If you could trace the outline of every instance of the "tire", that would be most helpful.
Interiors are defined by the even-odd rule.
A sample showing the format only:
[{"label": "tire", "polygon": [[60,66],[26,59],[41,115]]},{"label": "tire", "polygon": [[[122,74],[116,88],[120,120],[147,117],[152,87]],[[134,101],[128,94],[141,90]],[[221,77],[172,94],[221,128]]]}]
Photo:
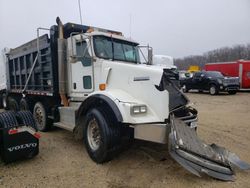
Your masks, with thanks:
[{"label": "tire", "polygon": [[23,125],[32,127],[33,128],[37,131],[37,129],[38,131],[37,126],[32,113],[29,111],[20,111],[16,113],[16,117],[19,124],[19,125]]},{"label": "tire", "polygon": [[20,101],[19,105],[20,111],[30,111],[31,108],[32,110],[30,103],[29,105],[28,99],[24,98],[23,97]]},{"label": "tire", "polygon": [[229,95],[234,95],[238,92],[235,90],[232,90],[228,91]]},{"label": "tire", "polygon": [[8,97],[7,102],[8,100],[7,105],[8,110],[13,111],[18,111],[19,110],[19,106],[17,101],[13,98],[12,97]]},{"label": "tire", "polygon": [[0,95],[0,109],[4,108],[3,107],[3,101],[1,93]]},{"label": "tire", "polygon": [[115,157],[119,152],[121,148],[121,133],[119,124],[108,111],[107,109],[98,107],[100,108],[96,108],[92,109],[87,113],[86,118],[86,122],[84,128],[84,140],[87,151],[91,159],[95,162],[100,164],[109,161]]},{"label": "tire", "polygon": [[8,110],[7,100],[7,96],[4,92],[4,94],[2,94],[2,100],[3,108],[6,110]]},{"label": "tire", "polygon": [[185,84],[182,86],[182,90],[185,94],[186,93],[189,91],[186,85]]},{"label": "tire", "polygon": [[50,125],[48,123],[47,112],[44,106],[41,102],[37,102],[34,107],[33,112],[33,116],[35,120],[37,127],[38,130],[44,132],[48,131],[50,129]]},{"label": "tire", "polygon": [[17,118],[16,120],[15,112],[9,111],[8,112],[4,112],[0,113],[0,128],[10,128],[17,127],[18,125]]},{"label": "tire", "polygon": [[209,91],[210,95],[214,95],[218,94],[218,90],[216,86],[217,85],[212,84],[209,89]]}]

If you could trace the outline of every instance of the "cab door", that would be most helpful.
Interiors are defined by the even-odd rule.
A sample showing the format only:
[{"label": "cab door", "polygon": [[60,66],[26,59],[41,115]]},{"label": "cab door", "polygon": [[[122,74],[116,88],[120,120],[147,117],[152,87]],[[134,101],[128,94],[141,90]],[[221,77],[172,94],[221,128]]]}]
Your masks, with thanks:
[{"label": "cab door", "polygon": [[192,89],[200,89],[201,74],[201,72],[198,72],[194,73],[194,75],[192,81]]},{"label": "cab door", "polygon": [[74,61],[70,64],[71,74],[71,84],[71,93],[76,96],[76,95],[80,97],[81,96],[86,94],[92,92],[94,87],[93,84],[93,66],[92,59],[89,52],[90,52],[90,48],[86,40],[77,41],[76,39],[75,44],[75,52]]}]

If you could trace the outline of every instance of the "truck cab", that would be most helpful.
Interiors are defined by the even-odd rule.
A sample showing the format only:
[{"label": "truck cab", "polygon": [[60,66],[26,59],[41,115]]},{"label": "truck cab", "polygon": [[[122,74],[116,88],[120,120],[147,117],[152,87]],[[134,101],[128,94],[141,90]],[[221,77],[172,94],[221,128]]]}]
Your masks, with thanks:
[{"label": "truck cab", "polygon": [[[175,74],[163,67],[146,64],[142,64],[140,60],[139,49],[139,44],[120,35],[96,31],[92,31],[91,33],[81,34],[73,36],[67,39],[67,75],[68,79],[67,86],[67,91],[70,102],[79,104],[88,99],[95,96],[102,96],[111,99],[118,108],[121,114],[123,123],[138,124],[157,122],[165,122],[168,118],[169,111],[187,104],[188,100],[176,87],[171,90],[165,90],[163,85],[164,73],[168,74],[170,80],[174,78],[170,74]],[[179,101],[173,102],[168,98],[170,93],[179,93]]]},{"label": "truck cab", "polygon": [[120,139],[125,132],[132,129],[132,137],[135,138],[160,143],[166,143],[167,139],[166,131],[169,129],[169,114],[174,112],[177,117],[181,118],[192,128],[196,128],[197,115],[197,111],[191,107],[187,107],[188,100],[179,89],[175,83],[178,79],[178,73],[172,70],[163,66],[152,65],[153,62],[141,63],[140,48],[138,43],[130,39],[126,38],[119,33],[105,32],[98,29],[91,29],[91,31],[81,34],[72,35],[65,40],[67,49],[65,54],[64,63],[68,65],[66,69],[67,75],[66,85],[67,91],[66,93],[69,104],[68,106],[63,105],[58,108],[60,119],[54,125],[71,131],[80,137],[89,138],[84,140],[90,155],[94,161],[103,162],[110,157],[103,158],[103,154],[97,157],[96,151],[98,151],[100,140],[98,140],[102,126],[115,134],[111,136],[118,142],[112,142],[112,147],[116,147]]}]

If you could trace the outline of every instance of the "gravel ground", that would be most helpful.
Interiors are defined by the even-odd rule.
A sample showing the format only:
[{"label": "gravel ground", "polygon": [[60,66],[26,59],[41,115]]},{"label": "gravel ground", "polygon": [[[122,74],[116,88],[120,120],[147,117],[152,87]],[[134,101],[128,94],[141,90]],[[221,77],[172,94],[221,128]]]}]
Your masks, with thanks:
[{"label": "gravel ground", "polygon": [[[16,188],[17,187],[102,187],[184,187],[250,187],[250,172],[237,171],[235,182],[224,182],[216,180],[206,176],[199,178],[189,173],[180,166],[169,156],[166,145],[160,145],[141,141],[137,141],[128,149],[111,162],[102,165],[98,165],[91,161],[83,145],[82,141],[76,141],[71,133],[60,129],[56,129],[47,133],[42,133],[42,137],[40,141],[40,151],[39,155],[30,160],[21,161],[6,165],[0,162],[0,187]],[[200,94],[192,92],[187,94],[194,107],[198,109],[199,113],[199,123],[198,134],[202,139],[208,143],[216,143],[238,154],[244,160],[250,162],[250,93],[238,93],[232,96],[228,95],[211,96],[208,94]]]}]

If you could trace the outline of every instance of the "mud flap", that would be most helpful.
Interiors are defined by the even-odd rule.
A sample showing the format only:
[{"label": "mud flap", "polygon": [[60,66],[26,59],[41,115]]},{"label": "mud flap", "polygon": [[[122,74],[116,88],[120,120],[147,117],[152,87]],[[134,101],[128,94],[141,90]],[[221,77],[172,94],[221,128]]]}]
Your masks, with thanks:
[{"label": "mud flap", "polygon": [[250,169],[250,165],[240,160],[236,154],[232,153],[224,148],[216,145],[215,144],[209,145],[206,144],[201,140],[198,137],[195,130],[189,127],[181,120],[175,118],[171,114],[171,131],[169,135],[169,152],[172,157],[182,166],[187,170],[192,173],[200,177],[202,174],[206,174],[214,178],[226,181],[234,181],[234,166],[244,170]]}]

